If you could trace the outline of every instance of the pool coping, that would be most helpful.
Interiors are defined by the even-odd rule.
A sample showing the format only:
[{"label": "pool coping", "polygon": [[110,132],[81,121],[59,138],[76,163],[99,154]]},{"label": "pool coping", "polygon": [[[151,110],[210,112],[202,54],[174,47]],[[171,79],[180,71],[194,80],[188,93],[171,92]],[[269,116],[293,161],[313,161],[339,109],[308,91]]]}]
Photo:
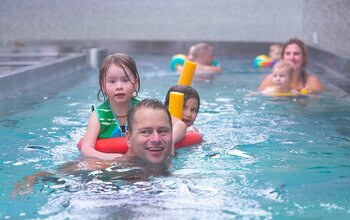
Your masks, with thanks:
[{"label": "pool coping", "polygon": [[55,80],[61,79],[65,77],[74,72],[79,71],[83,69],[91,68],[87,61],[88,57],[89,57],[87,53],[77,53],[73,54],[69,54],[65,56],[52,60],[35,65],[28,66],[21,68],[16,69],[12,71],[5,72],[0,75],[0,89],[1,87],[0,99],[6,98],[19,95],[24,92],[35,88],[40,86],[44,84],[54,83]]}]

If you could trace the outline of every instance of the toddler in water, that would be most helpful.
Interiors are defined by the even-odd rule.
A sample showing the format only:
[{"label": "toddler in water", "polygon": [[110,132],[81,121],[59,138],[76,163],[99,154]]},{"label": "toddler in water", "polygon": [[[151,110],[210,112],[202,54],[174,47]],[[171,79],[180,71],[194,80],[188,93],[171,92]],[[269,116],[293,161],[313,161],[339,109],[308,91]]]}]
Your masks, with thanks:
[{"label": "toddler in water", "polygon": [[281,59],[281,46],[278,44],[272,44],[270,47],[269,52],[269,56],[272,62],[276,63],[277,62]]},{"label": "toddler in water", "polygon": [[295,68],[293,63],[289,61],[285,60],[281,60],[274,65],[272,71],[272,81],[273,85],[269,87],[268,87],[261,92],[263,95],[272,96],[296,96],[300,94],[300,93],[291,87],[291,83],[294,76]]},{"label": "toddler in water", "polygon": [[[91,114],[81,148],[81,155],[88,157],[92,157],[107,160],[112,160],[122,155],[120,154],[99,152],[95,148],[96,139],[120,137],[124,137],[127,126],[127,115],[130,107],[135,105],[139,102],[136,98],[140,88],[140,80],[135,61],[128,55],[120,53],[116,53],[105,58],[102,62],[99,73],[99,82],[100,88],[98,94],[98,100],[100,100],[100,95],[103,94],[103,104],[99,105]],[[173,144],[185,137],[186,125],[180,120],[173,123]]]},{"label": "toddler in water", "polygon": [[190,86],[180,85],[176,85],[172,87],[171,87],[167,93],[165,101],[165,106],[169,107],[169,104],[170,92],[179,92],[184,94],[183,117],[182,120],[186,125],[187,127],[187,132],[198,132],[198,131],[193,125],[194,122],[198,113],[200,104],[200,98],[197,91],[191,87]]}]

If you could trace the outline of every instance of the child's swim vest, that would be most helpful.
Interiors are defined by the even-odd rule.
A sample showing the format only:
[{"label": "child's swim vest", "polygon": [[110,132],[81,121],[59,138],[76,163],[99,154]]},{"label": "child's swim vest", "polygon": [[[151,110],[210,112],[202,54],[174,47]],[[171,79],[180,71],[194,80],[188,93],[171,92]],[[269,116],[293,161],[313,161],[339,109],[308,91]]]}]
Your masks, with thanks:
[{"label": "child's swim vest", "polygon": [[[125,136],[125,132],[123,132],[117,119],[114,113],[111,109],[109,104],[109,100],[107,100],[96,108],[96,114],[100,124],[100,130],[99,134],[98,139],[106,138],[119,137]],[[140,101],[132,97],[130,105],[133,106],[135,105]],[[127,130],[127,125],[126,123],[125,130]]]}]

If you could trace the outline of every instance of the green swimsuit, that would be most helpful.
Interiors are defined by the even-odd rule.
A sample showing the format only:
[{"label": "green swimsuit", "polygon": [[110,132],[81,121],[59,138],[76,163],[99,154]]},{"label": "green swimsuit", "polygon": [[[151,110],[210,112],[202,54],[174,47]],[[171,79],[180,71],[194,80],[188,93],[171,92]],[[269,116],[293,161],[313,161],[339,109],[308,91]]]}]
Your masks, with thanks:
[{"label": "green swimsuit", "polygon": [[[114,113],[111,109],[109,104],[109,100],[107,100],[96,108],[96,114],[98,118],[100,125],[100,130],[99,134],[98,139],[106,138],[119,137],[125,136],[125,132],[123,132],[119,123]],[[133,98],[131,100],[131,104],[129,105],[133,106],[135,105],[139,102],[137,99]],[[127,129],[127,125],[126,124],[125,129],[126,130]]]}]

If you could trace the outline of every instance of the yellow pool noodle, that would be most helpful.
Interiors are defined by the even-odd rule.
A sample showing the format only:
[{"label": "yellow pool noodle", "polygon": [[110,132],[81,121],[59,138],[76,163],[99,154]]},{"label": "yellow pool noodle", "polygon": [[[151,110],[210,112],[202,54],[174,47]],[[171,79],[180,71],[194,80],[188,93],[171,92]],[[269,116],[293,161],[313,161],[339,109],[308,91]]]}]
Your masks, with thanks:
[{"label": "yellow pool noodle", "polygon": [[193,62],[186,60],[184,64],[184,65],[183,69],[179,78],[178,85],[182,85],[191,86],[192,81],[195,71],[197,64]]},{"label": "yellow pool noodle", "polygon": [[184,99],[184,95],[183,93],[175,92],[170,92],[169,103],[169,111],[171,115],[181,120],[182,120],[183,106]]}]

